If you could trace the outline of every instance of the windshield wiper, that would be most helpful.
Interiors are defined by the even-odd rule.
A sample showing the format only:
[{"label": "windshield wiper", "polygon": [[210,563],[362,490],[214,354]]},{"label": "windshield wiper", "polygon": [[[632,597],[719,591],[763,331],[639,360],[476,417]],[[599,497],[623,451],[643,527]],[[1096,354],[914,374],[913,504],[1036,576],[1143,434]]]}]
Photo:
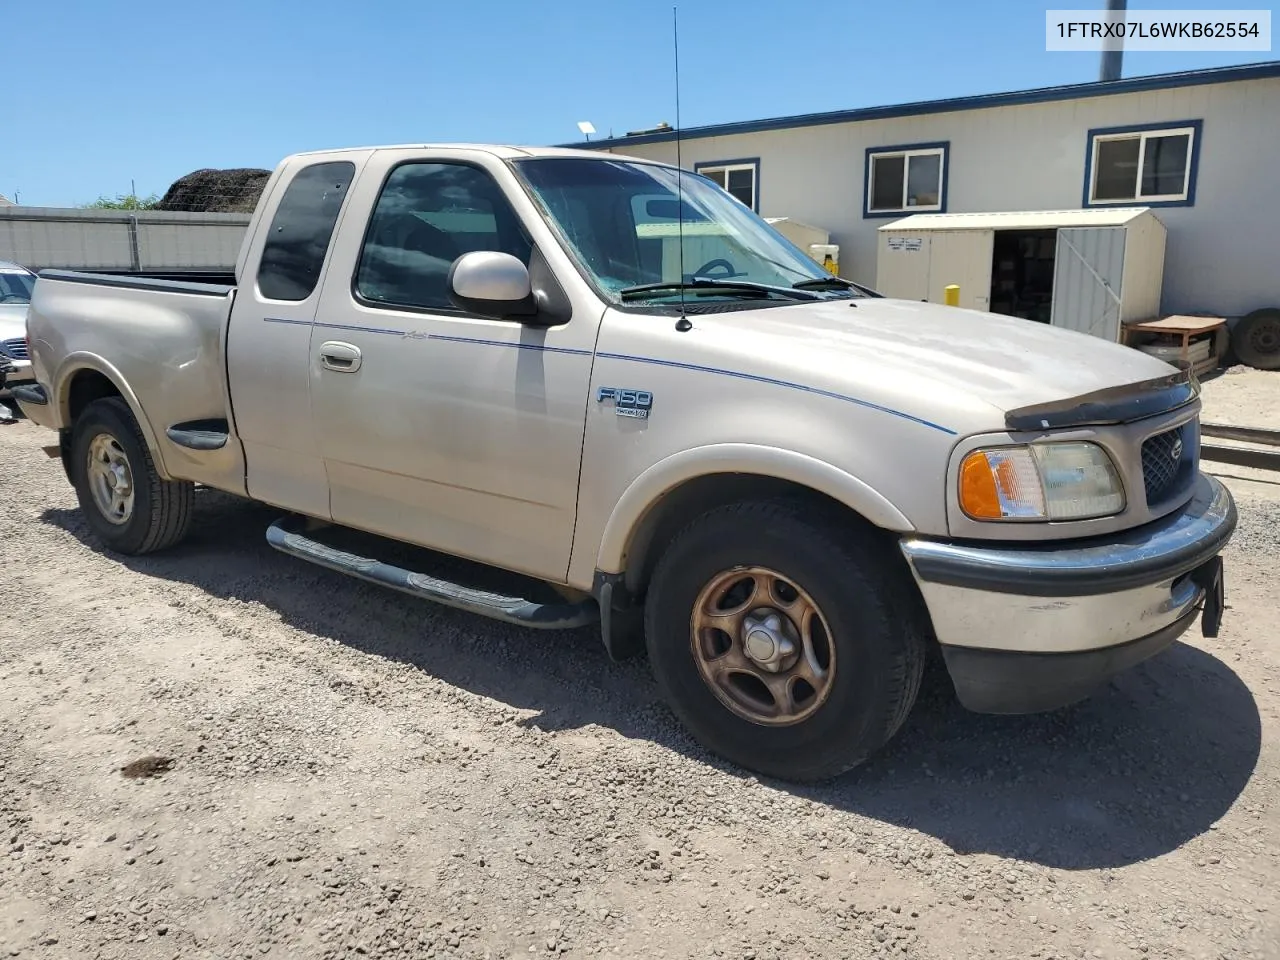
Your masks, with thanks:
[{"label": "windshield wiper", "polygon": [[873,292],[853,282],[837,276],[833,275],[827,277],[816,278],[800,281],[793,285],[793,289],[806,290],[841,289],[855,292],[859,295],[868,297],[875,296]]},{"label": "windshield wiper", "polygon": [[[675,292],[688,289],[701,290],[719,290],[728,293],[735,293],[763,299],[771,295],[777,295],[796,300],[796,288],[779,287],[746,281],[726,280],[698,277],[694,277],[687,281],[681,282],[675,281],[644,284],[624,288],[617,293],[624,299],[633,299],[656,293]],[[805,296],[798,299],[818,299],[812,296]]]}]

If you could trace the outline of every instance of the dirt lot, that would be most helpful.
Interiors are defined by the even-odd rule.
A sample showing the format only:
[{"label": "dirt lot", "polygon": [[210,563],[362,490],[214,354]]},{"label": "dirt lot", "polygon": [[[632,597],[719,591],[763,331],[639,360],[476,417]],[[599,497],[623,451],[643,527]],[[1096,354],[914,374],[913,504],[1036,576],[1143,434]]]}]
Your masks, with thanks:
[{"label": "dirt lot", "polygon": [[[999,719],[966,714],[937,674],[889,753],[832,786],[804,790],[755,781],[710,759],[683,736],[659,701],[644,662],[610,665],[592,632],[530,635],[354,582],[269,551],[261,535],[272,513],[219,495],[203,495],[197,530],[177,551],[143,559],[112,558],[93,548],[59,466],[38,450],[51,436],[23,422],[0,431],[0,945],[10,956],[79,958],[568,956],[786,958],[895,956],[913,958],[1280,957],[1280,658],[1275,643],[1280,581],[1280,477],[1229,468],[1243,523],[1228,551],[1228,615],[1220,640],[1192,636],[1082,705],[1054,715]],[[1228,391],[1270,391],[1251,373],[1209,383],[1215,418],[1260,425],[1256,396],[1237,418]],[[172,768],[153,777],[125,777],[120,767],[151,755],[172,758]]]},{"label": "dirt lot", "polygon": [[1255,370],[1244,366],[1235,366],[1222,371],[1203,383],[1203,419],[1208,422],[1227,423],[1232,425],[1280,429],[1280,372]]}]

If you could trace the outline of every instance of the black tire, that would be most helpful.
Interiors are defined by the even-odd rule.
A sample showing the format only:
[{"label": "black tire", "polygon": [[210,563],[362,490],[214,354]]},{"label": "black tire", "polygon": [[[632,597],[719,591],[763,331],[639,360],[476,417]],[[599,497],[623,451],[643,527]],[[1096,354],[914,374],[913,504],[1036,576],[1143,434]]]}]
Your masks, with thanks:
[{"label": "black tire", "polygon": [[[787,501],[748,501],[714,509],[697,518],[678,535],[657,563],[646,598],[647,647],[656,679],[674,713],[704,746],[729,761],[760,774],[800,782],[828,779],[855,767],[888,742],[906,718],[918,694],[926,653],[921,604],[909,589],[900,566],[884,556],[885,545],[868,532],[799,503]],[[828,623],[835,661],[826,698],[808,716],[789,726],[774,726],[744,718],[725,705],[700,672],[691,641],[691,617],[703,587],[724,571],[748,566],[769,567],[810,595]]]},{"label": "black tire", "polygon": [[1242,318],[1236,325],[1231,335],[1231,344],[1236,357],[1244,364],[1262,370],[1280,370],[1280,308],[1265,308],[1254,311]]},{"label": "black tire", "polygon": [[[95,401],[86,408],[77,420],[72,431],[69,456],[70,477],[88,525],[108,549],[125,555],[139,555],[170,547],[183,539],[189,529],[194,503],[194,484],[187,481],[167,481],[160,478],[137,422],[124,400],[114,397]],[[112,522],[94,497],[89,474],[89,451],[94,439],[104,435],[113,439],[126,458],[133,493],[132,508],[121,522]]]}]

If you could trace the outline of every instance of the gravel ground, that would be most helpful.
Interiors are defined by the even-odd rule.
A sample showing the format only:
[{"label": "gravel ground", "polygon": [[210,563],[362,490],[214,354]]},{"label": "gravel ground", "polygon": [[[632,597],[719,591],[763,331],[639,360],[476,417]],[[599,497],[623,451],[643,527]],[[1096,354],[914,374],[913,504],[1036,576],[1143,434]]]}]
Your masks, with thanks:
[{"label": "gravel ground", "polygon": [[23,957],[619,957],[1208,958],[1280,958],[1280,831],[1277,822],[1280,702],[1275,559],[1280,553],[1280,484],[1266,475],[1231,479],[1243,522],[1228,552],[1229,611],[1220,640],[1191,636],[1084,704],[1052,715],[1000,719],[967,714],[935,672],[905,730],[883,756],[829,787],[798,789],[756,780],[711,759],[686,739],[660,702],[643,661],[611,665],[591,631],[531,635],[355,582],[270,551],[262,539],[271,512],[216,494],[205,494],[189,542],[166,554],[129,560],[95,550],[59,466],[37,449],[52,436],[22,422],[0,430],[0,953]]},{"label": "gravel ground", "polygon": [[1280,429],[1280,371],[1263,371],[1239,365],[1217,372],[1202,384],[1203,417],[1204,421],[1241,426]]}]

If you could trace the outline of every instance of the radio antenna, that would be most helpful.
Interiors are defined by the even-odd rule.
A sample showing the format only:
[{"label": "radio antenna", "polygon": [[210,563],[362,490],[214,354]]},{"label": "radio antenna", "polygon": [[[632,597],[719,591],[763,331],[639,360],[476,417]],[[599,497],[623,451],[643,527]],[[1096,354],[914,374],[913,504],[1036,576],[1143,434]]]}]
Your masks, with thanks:
[{"label": "radio antenna", "polygon": [[681,149],[682,126],[681,122],[680,109],[679,55],[678,44],[678,7],[673,5],[673,37],[675,92],[675,116],[676,124],[675,137],[677,168],[678,255],[680,276],[679,299],[680,317],[676,325],[677,331],[684,332],[689,330],[693,327],[686,314],[685,293],[683,214],[684,203],[682,182],[683,172]]}]

